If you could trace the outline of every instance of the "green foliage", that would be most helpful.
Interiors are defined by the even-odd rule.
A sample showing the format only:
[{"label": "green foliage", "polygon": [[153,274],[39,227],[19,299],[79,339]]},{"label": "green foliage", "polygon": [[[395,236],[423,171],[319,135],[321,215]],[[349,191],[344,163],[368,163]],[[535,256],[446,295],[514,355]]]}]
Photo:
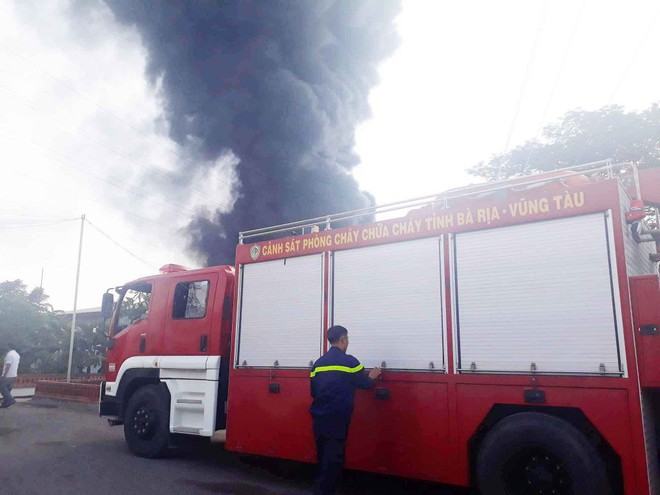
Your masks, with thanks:
[{"label": "green foliage", "polygon": [[101,366],[105,357],[108,339],[104,332],[102,332],[99,325],[92,325],[87,328],[83,327],[81,333],[77,338],[76,350],[78,354],[74,356],[74,370],[79,373],[88,372]]},{"label": "green foliage", "polygon": [[528,141],[522,145],[505,153],[495,155],[489,160],[481,163],[469,170],[472,174],[491,180],[495,180],[553,170],[606,159],[612,159],[614,163],[625,162],[635,162],[644,167],[660,166],[660,106],[656,104],[641,112],[625,112],[622,106],[610,105],[596,111],[575,110],[567,113],[558,123],[549,125],[543,129],[541,138]]},{"label": "green foliage", "polygon": [[[76,374],[81,373],[87,373],[101,365],[105,357],[108,340],[107,335],[102,327],[101,321],[98,320],[90,322],[77,322],[76,327],[72,368],[72,373]],[[69,338],[70,324],[70,315],[67,319],[67,343]],[[68,359],[68,346],[65,354]]]},{"label": "green foliage", "polygon": [[129,289],[123,298],[121,304],[117,326],[117,332],[120,332],[129,326],[146,317],[151,294],[148,292]]},{"label": "green foliage", "polygon": [[10,343],[16,346],[21,355],[20,372],[24,373],[33,369],[33,364],[44,358],[51,361],[54,354],[61,350],[60,336],[61,332],[61,322],[47,302],[48,297],[40,287],[28,292],[25,284],[20,280],[0,282],[0,344],[6,344]]},{"label": "green foliage", "polygon": [[[21,356],[19,373],[65,373],[67,368],[70,334],[71,316],[56,312],[47,301],[48,297],[40,287],[28,292],[26,285],[20,280],[0,282],[0,346],[11,343],[15,345]],[[100,365],[105,354],[107,339],[99,321],[86,321],[80,320],[76,326],[73,366],[73,372],[78,373]]]}]

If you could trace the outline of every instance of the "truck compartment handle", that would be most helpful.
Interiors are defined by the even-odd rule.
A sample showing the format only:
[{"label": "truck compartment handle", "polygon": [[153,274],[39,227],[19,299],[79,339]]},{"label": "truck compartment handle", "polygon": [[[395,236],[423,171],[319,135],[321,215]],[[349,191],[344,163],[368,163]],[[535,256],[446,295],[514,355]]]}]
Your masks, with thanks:
[{"label": "truck compartment handle", "polygon": [[278,383],[269,383],[268,389],[269,393],[280,393],[280,384]]},{"label": "truck compartment handle", "polygon": [[649,324],[647,325],[641,325],[640,327],[640,331],[641,335],[649,336],[653,336],[658,334],[658,325]]},{"label": "truck compartment handle", "polygon": [[208,348],[208,336],[206,335],[202,335],[200,339],[200,352],[206,352]]},{"label": "truck compartment handle", "polygon": [[384,388],[380,387],[375,389],[375,393],[376,399],[381,400],[389,400],[390,396],[390,392],[389,388]]}]

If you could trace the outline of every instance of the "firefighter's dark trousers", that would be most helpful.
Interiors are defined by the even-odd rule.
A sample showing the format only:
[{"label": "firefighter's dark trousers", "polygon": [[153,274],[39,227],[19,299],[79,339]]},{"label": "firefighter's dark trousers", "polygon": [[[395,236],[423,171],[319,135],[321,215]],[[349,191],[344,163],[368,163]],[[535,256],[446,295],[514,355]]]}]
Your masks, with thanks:
[{"label": "firefighter's dark trousers", "polygon": [[337,488],[343,469],[348,428],[348,423],[340,424],[333,424],[329,425],[315,419],[314,424],[314,431],[316,444],[318,465],[318,476],[314,494],[317,495],[335,495]]},{"label": "firefighter's dark trousers", "polygon": [[318,463],[318,477],[315,491],[315,495],[335,495],[338,483],[343,469],[346,438],[333,438],[332,436],[324,435],[316,438],[316,443]]}]

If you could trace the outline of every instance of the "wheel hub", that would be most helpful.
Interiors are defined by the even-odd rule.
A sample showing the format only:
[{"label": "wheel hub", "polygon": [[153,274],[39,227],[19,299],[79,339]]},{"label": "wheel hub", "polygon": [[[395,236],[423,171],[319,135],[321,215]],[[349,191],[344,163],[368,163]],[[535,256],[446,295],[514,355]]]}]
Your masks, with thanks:
[{"label": "wheel hub", "polygon": [[546,455],[536,456],[530,458],[525,468],[525,475],[527,484],[535,493],[542,494],[554,494],[563,493],[563,489],[566,485],[565,474],[560,464]]},{"label": "wheel hub", "polygon": [[558,458],[548,452],[538,449],[521,453],[509,467],[508,474],[508,484],[512,493],[530,495],[572,495],[570,479],[568,472]]},{"label": "wheel hub", "polygon": [[133,429],[138,436],[143,439],[148,439],[152,438],[155,432],[156,422],[156,415],[146,407],[142,406],[136,410],[133,420]]}]

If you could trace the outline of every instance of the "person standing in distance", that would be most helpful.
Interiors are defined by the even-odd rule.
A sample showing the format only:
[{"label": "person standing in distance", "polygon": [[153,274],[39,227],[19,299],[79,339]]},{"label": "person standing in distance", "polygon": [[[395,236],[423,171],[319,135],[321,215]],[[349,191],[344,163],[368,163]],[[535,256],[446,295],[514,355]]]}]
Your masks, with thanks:
[{"label": "person standing in distance", "polygon": [[8,351],[4,358],[2,371],[2,375],[0,377],[0,395],[4,398],[0,408],[8,408],[16,402],[11,394],[12,386],[16,378],[20,360],[20,356],[11,343],[8,347]]},{"label": "person standing in distance", "polygon": [[313,421],[313,429],[316,445],[319,470],[315,495],[334,495],[343,468],[345,448],[354,402],[354,393],[356,388],[369,389],[373,387],[377,378],[381,376],[381,369],[377,367],[366,373],[363,365],[354,357],[345,353],[348,347],[348,329],[339,325],[328,328],[327,338],[331,346],[326,353],[315,362],[311,371],[311,394],[313,399],[310,411]]}]

